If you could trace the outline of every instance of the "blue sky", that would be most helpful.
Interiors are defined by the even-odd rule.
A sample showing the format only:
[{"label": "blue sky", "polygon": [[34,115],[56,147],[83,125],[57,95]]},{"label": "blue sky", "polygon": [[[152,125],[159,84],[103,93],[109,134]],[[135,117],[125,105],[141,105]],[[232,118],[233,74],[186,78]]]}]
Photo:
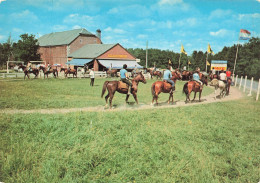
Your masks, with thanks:
[{"label": "blue sky", "polygon": [[100,28],[103,43],[107,44],[114,43],[119,43],[126,48],[145,48],[148,40],[148,47],[179,52],[182,44],[189,55],[195,50],[207,51],[208,42],[215,53],[222,50],[223,46],[231,46],[237,43],[240,29],[245,29],[251,32],[252,36],[256,37],[260,37],[260,0],[0,0],[0,43],[6,42],[11,32],[13,42],[19,40],[19,35],[26,33],[36,35],[36,38],[45,34],[53,32],[58,32],[82,27],[95,34],[96,30]]}]

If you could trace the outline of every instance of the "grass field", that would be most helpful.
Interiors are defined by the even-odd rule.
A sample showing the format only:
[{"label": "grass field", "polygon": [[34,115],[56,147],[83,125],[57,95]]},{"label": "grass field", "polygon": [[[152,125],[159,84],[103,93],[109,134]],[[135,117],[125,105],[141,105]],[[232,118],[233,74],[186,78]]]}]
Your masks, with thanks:
[{"label": "grass field", "polygon": [[[0,114],[0,130],[1,134],[0,159],[0,182],[148,182],[237,182],[250,182],[254,183],[260,181],[260,102],[256,102],[251,98],[244,98],[234,101],[173,108],[141,110],[100,112],[78,112],[63,114]],[[92,90],[89,86],[89,80],[50,80],[11,81],[0,81],[1,89],[1,108],[18,108],[22,109],[72,107],[104,105],[104,99],[100,99],[101,89],[104,79],[97,80],[96,85]],[[140,102],[149,104],[151,100],[150,88],[152,80],[145,85],[141,83],[138,97]],[[174,96],[178,100],[184,100],[185,97],[181,94],[182,82],[178,82],[177,90]],[[116,94],[115,105],[121,105],[124,99],[124,95]],[[163,94],[160,99],[162,101],[167,99],[169,95]],[[205,88],[205,94],[212,92],[211,88]],[[38,102],[31,102],[32,97],[38,97]],[[23,94],[23,98],[18,98],[19,94]],[[48,91],[47,86],[54,89]],[[66,100],[60,100],[65,96]]]}]

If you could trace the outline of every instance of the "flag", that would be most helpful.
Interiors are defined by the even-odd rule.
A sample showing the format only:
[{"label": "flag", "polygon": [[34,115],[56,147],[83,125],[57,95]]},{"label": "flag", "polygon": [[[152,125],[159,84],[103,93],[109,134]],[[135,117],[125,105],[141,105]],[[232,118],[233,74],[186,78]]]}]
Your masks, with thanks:
[{"label": "flag", "polygon": [[170,59],[169,58],[168,64],[171,65],[172,63]]},{"label": "flag", "polygon": [[207,64],[209,67],[210,64],[207,60]]},{"label": "flag", "polygon": [[246,40],[250,39],[250,37],[251,33],[249,31],[242,29],[240,29],[239,39],[242,40]]},{"label": "flag", "polygon": [[181,45],[181,53],[183,53],[187,55],[186,51],[184,49],[183,45]]},{"label": "flag", "polygon": [[188,62],[189,66],[191,63],[189,60]]},{"label": "flag", "polygon": [[211,48],[210,44],[208,44],[208,48],[207,52],[210,53],[212,53],[214,56],[214,53],[212,49]]}]

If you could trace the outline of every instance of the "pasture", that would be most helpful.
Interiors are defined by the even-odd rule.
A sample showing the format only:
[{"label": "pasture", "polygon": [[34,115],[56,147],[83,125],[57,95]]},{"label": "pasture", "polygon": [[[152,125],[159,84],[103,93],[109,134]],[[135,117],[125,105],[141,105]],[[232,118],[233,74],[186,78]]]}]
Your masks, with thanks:
[{"label": "pasture", "polygon": [[[74,112],[63,114],[42,114],[38,113],[24,114],[15,113],[11,114],[0,113],[1,136],[0,157],[1,161],[0,172],[0,181],[7,182],[150,182],[260,182],[260,103],[255,101],[251,98],[243,98],[235,101],[222,102],[192,106],[162,109],[154,107],[146,110],[128,110],[116,111],[110,110],[91,112]],[[89,79],[79,79],[17,80],[8,79],[0,81],[0,110],[11,109],[31,109],[66,108],[104,106],[105,100],[100,98],[102,85],[106,79],[96,79],[94,88],[89,86]],[[147,84],[139,83],[138,97],[140,104],[150,104],[152,97],[150,87],[155,80],[148,80]],[[185,97],[181,92],[184,82],[178,81],[174,95],[174,99],[184,101]],[[112,103],[117,108],[124,104],[125,95],[117,93]],[[202,97],[214,91],[206,86],[202,92]],[[168,98],[168,94],[160,94],[159,101],[164,103]],[[131,96],[129,101],[133,104],[134,100]]]}]

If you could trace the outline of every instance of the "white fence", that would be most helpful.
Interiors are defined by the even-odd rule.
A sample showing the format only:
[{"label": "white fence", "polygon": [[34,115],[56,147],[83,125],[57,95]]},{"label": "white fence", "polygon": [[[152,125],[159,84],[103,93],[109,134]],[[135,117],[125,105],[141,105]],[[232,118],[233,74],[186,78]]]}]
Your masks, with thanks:
[{"label": "white fence", "polygon": [[260,78],[259,81],[254,81],[254,78],[248,79],[246,75],[245,78],[242,76],[239,78],[237,74],[236,77],[233,77],[234,86],[236,86],[240,88],[238,89],[243,89],[243,92],[246,93],[248,92],[248,96],[252,96],[252,92],[256,92],[256,100],[260,99],[259,98],[260,86]]}]

